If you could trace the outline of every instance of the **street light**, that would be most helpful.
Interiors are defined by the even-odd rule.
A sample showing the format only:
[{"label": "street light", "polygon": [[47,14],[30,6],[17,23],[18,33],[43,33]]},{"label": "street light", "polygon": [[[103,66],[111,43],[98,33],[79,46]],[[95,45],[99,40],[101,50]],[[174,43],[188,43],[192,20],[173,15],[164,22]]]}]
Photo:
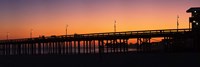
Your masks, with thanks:
[{"label": "street light", "polygon": [[33,33],[33,29],[31,29],[30,32],[30,38],[32,38]]},{"label": "street light", "polygon": [[177,15],[177,31],[178,33],[179,23],[179,15]]},{"label": "street light", "polygon": [[68,25],[66,25],[66,36],[67,34],[68,29],[67,31],[68,28]]},{"label": "street light", "polygon": [[7,32],[6,34],[6,38],[8,41],[9,38],[9,34],[11,33]]},{"label": "street light", "polygon": [[114,26],[114,32],[116,32],[116,21],[115,19]]}]

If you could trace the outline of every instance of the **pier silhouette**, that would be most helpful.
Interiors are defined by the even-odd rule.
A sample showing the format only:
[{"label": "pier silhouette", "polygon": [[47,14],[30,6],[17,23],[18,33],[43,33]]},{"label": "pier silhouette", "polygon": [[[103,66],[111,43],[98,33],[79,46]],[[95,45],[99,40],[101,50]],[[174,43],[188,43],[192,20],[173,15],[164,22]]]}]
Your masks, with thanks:
[{"label": "pier silhouette", "polygon": [[[101,66],[96,66],[98,67],[102,67],[104,65],[108,65],[103,63],[104,62],[111,62],[115,63],[115,64],[120,63],[116,61],[113,61],[114,60],[120,58],[115,58],[118,57],[123,57],[124,59],[120,59],[120,60],[120,61],[126,59],[127,63],[123,62],[123,66],[127,66],[131,62],[130,58],[133,58],[138,59],[137,56],[146,57],[151,60],[159,60],[157,59],[150,59],[156,57],[147,55],[140,55],[143,54],[168,53],[172,53],[169,57],[165,55],[164,56],[164,57],[168,57],[163,60],[167,63],[174,62],[175,64],[175,61],[169,60],[167,58],[177,58],[176,56],[180,56],[175,53],[199,53],[200,51],[200,17],[200,8],[198,7],[194,7],[189,9],[185,12],[191,13],[192,15],[189,19],[189,24],[191,24],[193,28],[177,29],[172,29],[150,30],[133,31],[115,32],[93,33],[86,34],[82,34],[64,35],[57,36],[53,35],[54,36],[42,36],[33,38],[13,39],[4,40],[0,40],[0,56],[6,56],[9,58],[8,59],[13,56],[17,57],[30,56],[34,59],[38,56],[41,56],[47,60],[44,62],[49,62],[46,57],[51,58],[51,56],[59,56],[58,59],[63,59],[70,60],[66,62],[68,62],[74,64],[75,64],[75,66],[79,67],[76,63],[78,60],[80,64],[86,64],[90,62],[85,62],[85,60],[95,61],[90,63],[90,64],[95,65],[103,65]],[[154,38],[159,38],[164,38],[159,42],[156,43],[151,41]],[[130,45],[129,42],[130,39],[136,39],[136,43]],[[53,59],[59,62],[57,66],[57,64],[54,65],[59,67],[59,63],[60,64],[65,62],[65,60],[58,61],[57,59]],[[24,60],[18,63],[24,63],[26,62],[23,62],[30,58],[25,57],[28,59],[23,59]],[[163,55],[159,55],[155,58],[159,58],[163,57]],[[147,59],[147,58],[146,58],[139,61],[137,62],[143,63],[141,62]],[[192,60],[199,60],[194,58],[193,58],[188,61],[188,62]],[[35,63],[39,63],[43,61],[37,60],[35,60],[38,61]],[[186,58],[184,57],[178,57],[178,60],[179,59]],[[66,57],[72,57],[74,58],[70,58],[66,59]],[[129,49],[137,49],[133,51]],[[195,56],[199,55],[200,54],[195,54]],[[15,60],[21,60],[16,58]],[[111,59],[113,60],[112,61],[110,60],[107,59]],[[98,58],[96,58],[97,56],[98,54]],[[36,61],[32,61],[30,62],[34,62]],[[109,64],[112,66],[113,64]],[[83,59],[86,58],[88,59]]]},{"label": "pier silhouette", "polygon": [[[107,53],[119,53],[117,52],[123,53],[121,52],[125,53],[129,52],[128,49],[128,40],[131,39],[137,39],[137,51],[140,52],[150,52],[151,44],[151,38],[162,37],[163,37],[165,41],[164,42],[163,40],[165,46],[169,47],[172,44],[168,44],[168,42],[172,42],[173,45],[177,45],[175,43],[180,42],[178,41],[186,42],[183,40],[190,39],[191,39],[192,35],[190,29],[167,29],[165,30],[154,30],[134,31],[116,32],[102,33],[82,34],[67,35],[59,36],[54,36],[46,37],[44,36],[36,38],[19,39],[11,40],[5,40],[0,42],[2,51],[0,53],[2,55],[32,55],[39,54],[37,55],[50,54],[71,54],[90,53],[100,53],[98,54]],[[183,43],[179,46],[183,46],[184,48],[184,43]],[[168,39],[173,39],[170,41],[166,41]],[[180,47],[176,47],[180,49],[182,48]]]},{"label": "pier silhouette", "polygon": [[111,53],[126,53],[130,52],[128,47],[129,42],[128,44],[129,39],[136,39],[138,43],[134,44],[137,45],[137,52],[147,52],[160,51],[158,50],[152,50],[151,48],[153,47],[151,41],[152,38],[160,37],[165,38],[160,42],[161,44],[159,45],[163,45],[162,49],[164,49],[164,52],[173,52],[194,51],[199,51],[200,46],[199,45],[200,23],[199,19],[200,15],[200,8],[191,8],[186,12],[191,12],[192,16],[189,20],[192,25],[192,28],[184,29],[174,29],[154,30],[150,30],[134,31],[114,32],[100,33],[80,34],[66,35],[54,36],[42,36],[34,38],[15,39],[5,40],[1,40],[0,43],[0,55],[39,55],[50,54],[48,55],[55,54],[63,55],[70,54],[81,54],[81,53],[85,54],[100,53],[98,54]]}]

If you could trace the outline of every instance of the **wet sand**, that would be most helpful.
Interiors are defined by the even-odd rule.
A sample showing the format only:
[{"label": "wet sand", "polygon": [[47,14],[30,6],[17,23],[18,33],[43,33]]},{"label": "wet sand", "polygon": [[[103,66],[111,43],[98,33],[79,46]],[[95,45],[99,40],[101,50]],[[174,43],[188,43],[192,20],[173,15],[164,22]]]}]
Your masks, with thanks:
[{"label": "wet sand", "polygon": [[72,55],[34,55],[28,56],[29,55],[13,56],[0,56],[0,67],[169,67],[173,66],[178,67],[199,67],[200,65],[200,53],[130,53],[126,54],[122,53],[117,53],[119,54],[100,54],[102,55],[96,54],[90,54]]}]

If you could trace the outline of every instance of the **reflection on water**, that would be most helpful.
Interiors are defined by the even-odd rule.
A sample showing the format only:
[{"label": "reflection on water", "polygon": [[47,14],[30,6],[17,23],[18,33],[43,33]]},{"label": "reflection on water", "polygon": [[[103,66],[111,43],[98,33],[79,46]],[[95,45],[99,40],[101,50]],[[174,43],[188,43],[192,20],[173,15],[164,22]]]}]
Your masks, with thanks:
[{"label": "reflection on water", "polygon": [[[73,48],[71,49],[66,49],[68,48],[62,49],[64,48],[60,49],[51,49],[53,50],[45,49],[40,49],[36,48],[35,52],[34,50],[35,54],[40,54],[38,53],[45,54],[59,54],[57,53],[64,54],[75,54],[79,53],[79,52],[78,48],[71,47]],[[97,47],[96,46],[94,50],[94,48],[89,49],[88,47],[88,49],[81,47],[80,49],[80,53],[99,53],[99,48]],[[105,49],[101,51],[105,51],[103,53],[119,52],[125,52],[125,50],[123,49],[120,50],[120,48],[114,48],[116,49],[110,48],[103,48]],[[26,50],[28,51],[24,51],[22,50],[21,49],[20,54],[31,54],[33,51],[29,49]],[[11,49],[9,51],[11,52],[8,54],[13,55],[17,53],[18,53],[18,52]],[[133,48],[128,48],[128,51],[137,51],[137,49]]]},{"label": "reflection on water", "polygon": [[[80,53],[99,53],[99,49],[97,46],[94,50],[94,48],[90,50],[88,49],[89,50],[82,48],[84,47],[80,48]],[[78,48],[74,49],[74,48],[71,50],[67,49],[69,50],[65,49],[63,49],[65,50],[60,52],[63,53],[78,53]],[[106,49],[108,48],[104,48],[104,53],[110,53],[114,51],[115,50],[111,48]],[[121,51],[118,47],[118,49],[115,49],[116,52],[124,52],[124,51],[122,48]],[[137,51],[137,49],[133,48],[129,48],[128,51]],[[45,55],[47,53],[48,55],[49,51],[44,51]],[[59,51],[55,51],[52,53],[56,53]]]}]

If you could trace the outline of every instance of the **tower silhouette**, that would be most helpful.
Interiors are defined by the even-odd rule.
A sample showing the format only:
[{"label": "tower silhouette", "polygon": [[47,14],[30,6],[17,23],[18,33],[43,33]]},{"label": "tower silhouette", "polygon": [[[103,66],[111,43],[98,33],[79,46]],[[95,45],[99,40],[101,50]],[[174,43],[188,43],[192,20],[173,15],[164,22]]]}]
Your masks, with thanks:
[{"label": "tower silhouette", "polygon": [[200,7],[193,7],[189,9],[185,12],[191,13],[191,17],[189,19],[189,23],[192,24],[192,32],[194,44],[194,47],[196,51],[200,52],[200,34],[199,36],[200,32]]}]

